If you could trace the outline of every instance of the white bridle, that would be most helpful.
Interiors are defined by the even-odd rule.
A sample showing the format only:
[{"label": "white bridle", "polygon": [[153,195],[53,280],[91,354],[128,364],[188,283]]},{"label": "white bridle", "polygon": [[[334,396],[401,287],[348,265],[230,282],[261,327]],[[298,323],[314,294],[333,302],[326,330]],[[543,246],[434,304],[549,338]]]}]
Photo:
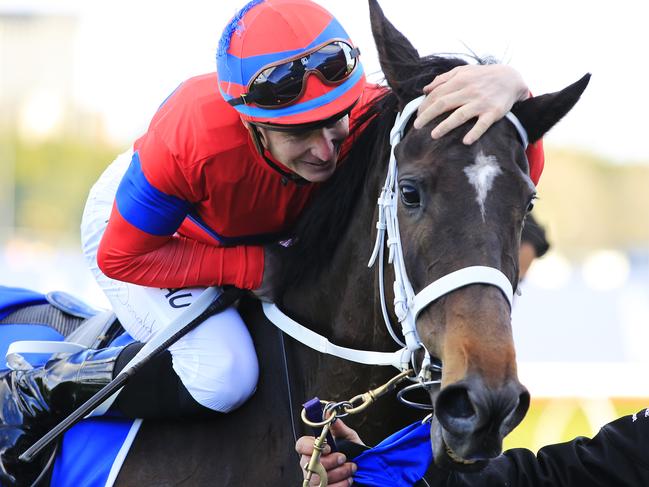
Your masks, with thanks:
[{"label": "white bridle", "polygon": [[[424,348],[425,356],[422,366],[422,374],[430,365],[431,361],[429,353],[423,345],[416,330],[416,319],[424,308],[441,297],[459,288],[473,284],[486,284],[495,286],[501,290],[511,305],[513,300],[513,290],[510,281],[499,269],[485,266],[473,266],[462,268],[444,276],[431,283],[419,292],[415,294],[407,274],[399,230],[398,217],[398,170],[395,152],[395,148],[402,138],[409,121],[425,97],[421,96],[407,104],[397,117],[390,133],[391,151],[386,180],[378,200],[379,212],[375,245],[368,266],[372,266],[378,258],[379,264],[379,282],[382,312],[387,329],[394,341],[408,351],[406,355],[411,357],[415,349]],[[384,287],[384,246],[389,247],[388,262],[393,265],[395,277],[394,286],[394,312],[401,325],[405,343],[398,338],[392,326],[386,307]],[[509,112],[506,117],[512,121],[526,146],[527,135],[517,118]],[[384,240],[387,232],[387,242]]]},{"label": "white bridle", "polygon": [[[378,352],[352,349],[332,344],[329,340],[296,322],[282,312],[274,303],[263,303],[263,310],[268,319],[284,332],[304,344],[320,352],[363,364],[380,365],[392,365],[402,370],[408,370],[415,351],[421,348],[425,351],[425,357],[421,367],[420,378],[424,378],[431,366],[431,359],[416,330],[416,319],[424,308],[441,297],[459,288],[473,284],[485,284],[494,286],[501,290],[511,305],[513,300],[513,290],[509,279],[498,269],[485,266],[469,266],[450,273],[436,280],[415,294],[407,275],[399,231],[398,218],[398,170],[394,151],[404,134],[407,124],[423,100],[423,96],[409,102],[397,117],[390,133],[391,151],[386,180],[378,200],[379,212],[376,241],[368,266],[370,267],[379,259],[379,283],[382,312],[387,329],[394,341],[403,348],[395,352]],[[385,302],[384,281],[384,249],[387,244],[389,250],[388,262],[393,265],[395,277],[394,288],[394,311],[401,325],[405,343],[398,338],[392,326]],[[517,118],[510,112],[505,117],[511,121],[518,132],[525,147],[527,147],[527,134]],[[384,238],[387,232],[387,243]]]}]

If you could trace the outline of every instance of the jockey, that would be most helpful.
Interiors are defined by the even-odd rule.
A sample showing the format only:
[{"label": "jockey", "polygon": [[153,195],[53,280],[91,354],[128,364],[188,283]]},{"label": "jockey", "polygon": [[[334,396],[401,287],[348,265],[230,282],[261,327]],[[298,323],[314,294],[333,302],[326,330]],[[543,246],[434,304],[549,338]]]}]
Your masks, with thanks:
[{"label": "jockey", "polygon": [[[326,10],[309,0],[252,0],[239,11],[224,30],[217,51],[217,72],[194,77],[183,82],[160,106],[145,133],[107,168],[90,191],[81,225],[83,251],[92,272],[124,328],[137,342],[131,345],[58,356],[43,367],[27,371],[12,371],[0,380],[0,405],[12,404],[12,415],[0,417],[3,428],[13,428],[0,445],[0,480],[11,485],[12,474],[30,466],[18,463],[17,456],[30,444],[110,381],[156,332],[166,326],[208,286],[232,285],[253,291],[259,298],[271,298],[273,261],[265,254],[263,245],[286,237],[318,186],[335,172],[349,142],[350,128],[368,103],[385,89],[366,82],[358,50],[338,21]],[[120,393],[114,407],[130,417],[165,417],[217,411],[224,414],[242,405],[255,390],[258,376],[257,358],[250,335],[235,308],[213,316],[178,341],[136,375]],[[431,135],[438,137],[476,116],[478,120],[464,142],[470,144],[519,100],[528,97],[528,89],[518,73],[505,65],[463,66],[434,90],[431,86],[417,122],[422,125],[443,112],[462,109],[461,116],[451,117]]]}]

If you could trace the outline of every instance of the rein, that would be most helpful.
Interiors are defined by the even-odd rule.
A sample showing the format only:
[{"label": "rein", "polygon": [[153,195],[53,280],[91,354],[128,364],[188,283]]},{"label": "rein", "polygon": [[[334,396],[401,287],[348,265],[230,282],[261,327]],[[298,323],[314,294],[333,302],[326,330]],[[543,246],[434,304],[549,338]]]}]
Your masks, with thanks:
[{"label": "rein", "polygon": [[[390,134],[391,150],[386,179],[378,200],[379,214],[376,240],[368,268],[379,258],[379,286],[382,312],[387,329],[394,341],[402,348],[394,352],[381,352],[353,349],[332,344],[328,339],[290,318],[273,303],[263,302],[263,312],[274,325],[299,342],[317,351],[362,364],[373,365],[391,365],[402,371],[409,369],[416,350],[423,348],[425,355],[418,377],[421,382],[429,380],[434,371],[439,371],[439,366],[431,362],[430,354],[421,341],[416,329],[416,319],[423,309],[441,297],[459,288],[474,284],[485,284],[494,286],[501,290],[511,306],[513,299],[513,288],[508,278],[498,269],[487,266],[468,266],[450,273],[429,284],[416,294],[413,289],[406,271],[398,223],[398,171],[394,149],[404,136],[406,125],[425,97],[421,96],[409,102],[397,116]],[[399,339],[394,331],[386,306],[384,284],[384,246],[388,247],[388,263],[393,265],[395,274],[394,291],[394,311],[401,325],[405,343]],[[527,133],[518,119],[510,111],[505,117],[514,125],[525,148],[527,147]]]}]

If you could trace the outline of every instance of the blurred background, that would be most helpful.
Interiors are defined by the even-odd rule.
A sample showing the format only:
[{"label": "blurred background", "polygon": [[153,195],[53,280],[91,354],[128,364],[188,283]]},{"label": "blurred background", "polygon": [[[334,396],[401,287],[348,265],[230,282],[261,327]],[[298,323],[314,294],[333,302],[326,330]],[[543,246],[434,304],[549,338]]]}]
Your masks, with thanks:
[{"label": "blurred background", "polygon": [[[535,212],[553,245],[550,253],[533,264],[513,313],[521,379],[534,397],[531,413],[507,440],[507,446],[537,447],[581,434],[592,435],[606,422],[649,405],[649,382],[641,374],[649,363],[649,151],[646,140],[649,99],[646,90],[644,18],[635,2],[623,0],[603,6],[578,2],[465,1],[451,2],[382,0],[385,13],[422,53],[471,51],[492,56],[519,69],[535,94],[556,91],[591,71],[593,78],[580,103],[545,139],[546,164]],[[243,1],[213,1],[155,2],[115,0],[111,2],[0,0],[0,284],[29,287],[41,291],[60,289],[73,293],[102,308],[108,304],[92,279],[81,256],[78,227],[87,192],[102,170],[143,132],[159,104],[184,78],[214,70],[214,55],[221,30]],[[362,51],[362,62],[374,81],[380,80],[365,1],[320,0],[340,19]]]}]

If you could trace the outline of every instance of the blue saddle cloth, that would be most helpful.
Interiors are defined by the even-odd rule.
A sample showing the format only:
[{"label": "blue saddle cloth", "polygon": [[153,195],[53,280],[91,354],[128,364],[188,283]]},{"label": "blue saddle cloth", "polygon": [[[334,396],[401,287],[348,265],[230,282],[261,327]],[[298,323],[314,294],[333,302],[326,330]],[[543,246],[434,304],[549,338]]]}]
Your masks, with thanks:
[{"label": "blue saddle cloth", "polygon": [[11,287],[0,286],[0,319],[4,318],[13,312],[28,305],[43,304],[47,302],[45,295],[27,289]]},{"label": "blue saddle cloth", "polygon": [[[51,487],[107,487],[112,485],[141,424],[141,420],[135,420],[114,416],[105,416],[100,418],[91,418],[82,420],[65,433],[56,457],[50,484]],[[65,337],[51,328],[41,325],[31,325],[7,323],[0,325],[0,370],[7,370],[4,359],[8,347],[13,342],[19,340],[41,340],[62,341]],[[0,319],[25,306],[46,303],[45,295],[24,289],[0,286]],[[25,354],[24,358],[34,367],[42,365],[48,360],[49,355],[40,354]],[[134,340],[125,332],[111,343],[115,346],[126,345]]]},{"label": "blue saddle cloth", "polygon": [[142,421],[120,418],[103,417],[86,419],[78,423],[65,434],[55,461],[50,487],[105,487],[113,485],[121,466],[138,431]]},{"label": "blue saddle cloth", "polygon": [[375,447],[368,449],[353,459],[359,468],[354,476],[354,482],[369,487],[411,487],[423,477],[432,461],[433,456],[430,438],[430,423],[417,422],[391,435]]}]

